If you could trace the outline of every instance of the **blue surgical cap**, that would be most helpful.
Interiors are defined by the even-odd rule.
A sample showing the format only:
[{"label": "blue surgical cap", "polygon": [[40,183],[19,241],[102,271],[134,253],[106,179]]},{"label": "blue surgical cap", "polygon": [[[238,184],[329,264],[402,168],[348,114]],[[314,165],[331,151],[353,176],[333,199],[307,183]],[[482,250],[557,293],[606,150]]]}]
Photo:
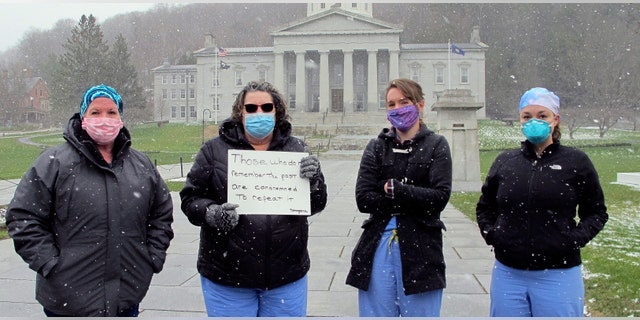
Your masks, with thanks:
[{"label": "blue surgical cap", "polygon": [[519,112],[525,107],[531,105],[538,105],[546,108],[550,110],[555,114],[558,114],[559,110],[559,99],[557,95],[547,89],[539,87],[535,87],[525,92],[521,98],[519,106]]},{"label": "blue surgical cap", "polygon": [[111,99],[116,104],[121,117],[123,113],[123,105],[122,98],[114,88],[101,84],[96,86],[92,87],[86,91],[82,99],[80,106],[80,117],[83,117],[90,103],[97,98],[101,97],[105,97]]}]

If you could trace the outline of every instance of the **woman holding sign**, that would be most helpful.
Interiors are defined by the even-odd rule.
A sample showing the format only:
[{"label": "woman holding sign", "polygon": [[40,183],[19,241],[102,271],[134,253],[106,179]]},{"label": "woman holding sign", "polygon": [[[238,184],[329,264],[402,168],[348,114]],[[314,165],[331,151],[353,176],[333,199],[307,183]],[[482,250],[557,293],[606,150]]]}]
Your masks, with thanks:
[{"label": "woman holding sign", "polygon": [[360,212],[369,214],[369,218],[363,224],[363,233],[353,253],[351,269],[346,283],[358,288],[359,315],[363,317],[432,317],[439,316],[445,279],[445,265],[442,248],[442,231],[444,225],[439,216],[450,198],[452,178],[452,161],[448,143],[445,138],[428,129],[420,117],[425,104],[423,91],[419,84],[409,79],[396,79],[389,84],[386,91],[387,116],[392,128],[384,128],[377,138],[371,140],[364,151],[360,164],[356,186],[356,201]]},{"label": "woman holding sign", "polygon": [[[239,92],[233,106],[231,116],[220,125],[219,136],[206,142],[197,155],[180,195],[182,200],[181,208],[192,224],[201,227],[201,236],[197,267],[201,277],[201,283],[208,316],[213,317],[233,316],[262,317],[306,317],[307,291],[307,273],[311,264],[307,250],[308,230],[307,214],[247,214],[239,215],[235,209],[243,209],[232,199],[228,199],[228,188],[229,150],[300,152],[307,150],[303,141],[293,137],[286,104],[282,96],[269,82],[250,82]],[[307,154],[300,159],[299,177],[309,180],[311,215],[315,214],[324,209],[327,199],[326,186],[318,158]]]}]

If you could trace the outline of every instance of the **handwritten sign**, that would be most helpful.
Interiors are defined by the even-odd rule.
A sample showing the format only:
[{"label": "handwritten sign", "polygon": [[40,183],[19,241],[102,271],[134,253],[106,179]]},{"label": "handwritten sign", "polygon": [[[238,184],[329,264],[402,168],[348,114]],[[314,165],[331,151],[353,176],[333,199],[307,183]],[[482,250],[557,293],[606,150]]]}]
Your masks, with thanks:
[{"label": "handwritten sign", "polygon": [[240,205],[236,210],[240,214],[306,215],[310,215],[310,189],[309,180],[300,177],[300,160],[308,154],[303,152],[286,152],[239,150],[228,150],[228,202]]}]

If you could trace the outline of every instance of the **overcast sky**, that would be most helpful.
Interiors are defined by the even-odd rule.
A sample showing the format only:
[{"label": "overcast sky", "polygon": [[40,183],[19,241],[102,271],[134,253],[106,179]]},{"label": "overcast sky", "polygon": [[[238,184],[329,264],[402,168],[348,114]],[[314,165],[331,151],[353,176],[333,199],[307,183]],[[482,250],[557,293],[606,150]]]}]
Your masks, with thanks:
[{"label": "overcast sky", "polygon": [[153,1],[143,2],[93,2],[89,1],[85,2],[30,1],[28,0],[20,2],[0,0],[0,52],[4,51],[13,46],[17,45],[27,31],[34,29],[47,30],[52,28],[58,20],[68,18],[78,21],[83,14],[93,14],[96,18],[98,23],[101,23],[110,17],[122,13],[138,11],[145,11],[151,8],[155,4]]}]

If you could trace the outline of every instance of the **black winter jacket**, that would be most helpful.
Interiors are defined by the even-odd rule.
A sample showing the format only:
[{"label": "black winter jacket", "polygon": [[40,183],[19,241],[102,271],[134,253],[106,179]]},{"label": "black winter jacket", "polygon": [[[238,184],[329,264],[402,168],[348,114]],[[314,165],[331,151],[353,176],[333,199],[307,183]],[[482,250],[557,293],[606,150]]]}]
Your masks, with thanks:
[{"label": "black winter jacket", "polygon": [[70,120],[63,135],[67,142],[44,151],[24,175],[8,208],[7,217],[8,228],[17,252],[37,274],[36,287],[36,298],[46,308],[57,314],[80,316],[115,316],[119,310],[126,309],[140,303],[147,292],[153,273],[161,272],[173,232],[171,228],[173,207],[167,186],[148,157],[132,148],[128,129],[122,128],[117,138],[111,167],[105,162],[93,142],[82,128],[79,114],[75,114]]},{"label": "black winter jacket", "polygon": [[[401,255],[404,292],[408,295],[446,287],[445,274],[445,263],[442,248],[442,231],[445,227],[439,216],[450,198],[452,178],[452,161],[448,143],[444,137],[436,134],[421,123],[420,130],[413,139],[402,144],[398,141],[394,130],[385,128],[376,139],[371,140],[364,151],[360,165],[356,186],[356,201],[360,212],[371,214],[363,224],[364,231],[352,254],[351,267],[346,283],[362,290],[367,290],[371,279],[371,270],[376,249],[381,236],[391,217],[395,214],[397,221],[397,231]],[[403,185],[395,184],[395,199],[388,198],[384,191],[384,185],[389,178],[399,180]]]},{"label": "black winter jacket", "polygon": [[[608,218],[603,193],[596,170],[587,155],[578,149],[563,146],[557,141],[545,149],[540,159],[537,157],[530,142],[524,141],[520,149],[502,152],[495,160],[482,187],[482,193],[477,206],[477,219],[481,233],[487,244],[493,246],[496,259],[505,265],[518,269],[537,270],[574,267],[581,264],[580,248],[584,246],[602,230]],[[577,206],[579,222],[575,221]]]},{"label": "black winter jacket", "polygon": [[[310,261],[307,249],[308,235],[308,222],[306,216],[279,215],[240,215],[238,225],[229,232],[223,232],[208,225],[205,220],[206,210],[209,205],[227,203],[227,158],[229,149],[254,150],[245,137],[242,123],[225,120],[219,130],[219,136],[207,141],[200,150],[187,177],[185,185],[180,193],[182,201],[182,210],[192,224],[201,227],[199,253],[197,267],[200,274],[210,280],[222,285],[249,288],[271,289],[298,280],[306,274],[310,267]],[[304,142],[291,136],[291,125],[286,122],[276,126],[268,151],[304,152],[305,148]],[[327,191],[322,172],[315,181],[311,181],[311,209],[313,215],[324,209],[327,199]]]}]

